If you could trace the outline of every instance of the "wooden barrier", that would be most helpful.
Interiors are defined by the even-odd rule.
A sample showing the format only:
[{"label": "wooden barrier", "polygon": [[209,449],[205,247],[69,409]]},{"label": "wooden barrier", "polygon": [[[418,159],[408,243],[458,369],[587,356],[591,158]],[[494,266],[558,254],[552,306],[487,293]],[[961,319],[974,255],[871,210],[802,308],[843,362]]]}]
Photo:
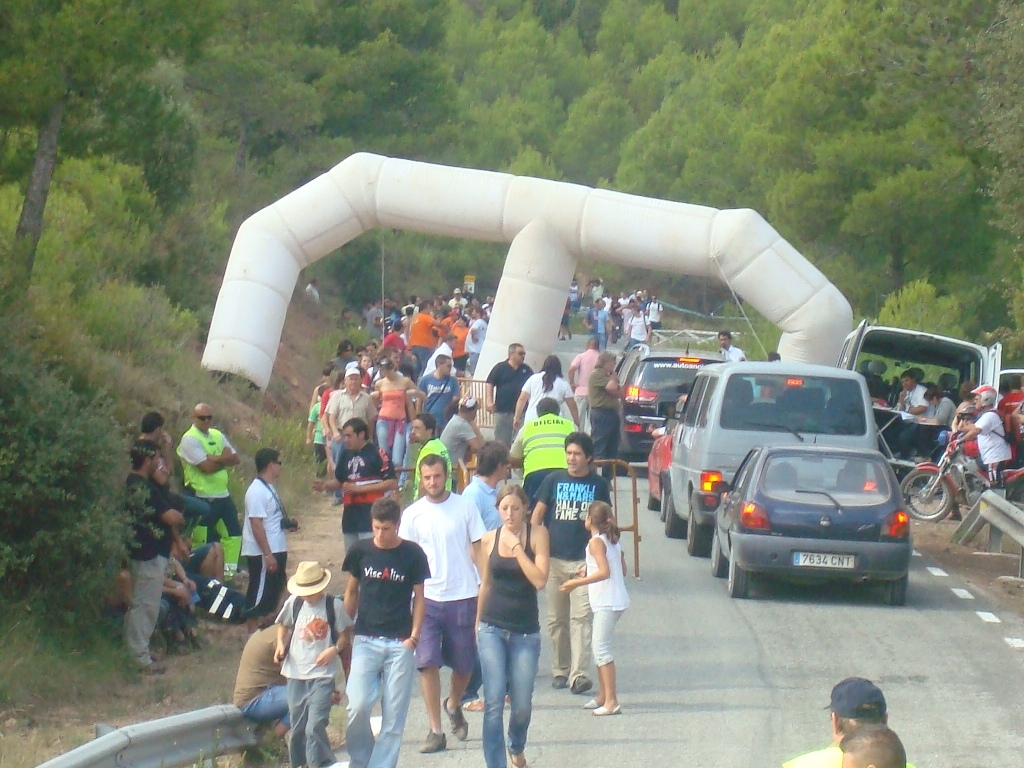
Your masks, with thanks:
[{"label": "wooden barrier", "polygon": [[[620,532],[633,534],[633,566],[634,578],[640,580],[640,544],[641,538],[638,513],[639,503],[637,484],[637,476],[634,468],[627,462],[617,459],[594,460],[594,468],[605,467],[613,467],[613,473],[611,481],[611,488],[612,506]],[[629,478],[631,495],[631,521],[629,525],[625,525],[622,517],[619,513],[618,494],[618,484],[620,476],[620,471]]]},{"label": "wooden barrier", "polygon": [[485,406],[486,402],[486,384],[485,380],[468,379],[459,379],[460,387],[460,397],[472,396],[477,399],[479,406],[476,419],[478,426],[482,428],[494,428],[494,414],[487,411]]}]

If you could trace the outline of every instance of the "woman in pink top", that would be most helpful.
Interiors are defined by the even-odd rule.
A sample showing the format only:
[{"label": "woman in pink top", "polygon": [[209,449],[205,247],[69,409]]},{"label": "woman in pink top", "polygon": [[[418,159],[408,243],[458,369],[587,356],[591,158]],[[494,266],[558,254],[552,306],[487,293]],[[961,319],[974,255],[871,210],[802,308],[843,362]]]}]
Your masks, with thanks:
[{"label": "woman in pink top", "polygon": [[416,388],[411,380],[397,372],[393,362],[389,356],[383,356],[377,364],[381,376],[374,385],[373,397],[379,409],[376,425],[377,444],[391,459],[393,467],[399,468],[404,465],[407,442],[406,428],[407,424],[406,414],[408,393]]},{"label": "woman in pink top", "polygon": [[590,428],[589,417],[589,407],[587,393],[587,383],[591,374],[594,370],[599,356],[599,341],[597,337],[590,337],[587,342],[585,351],[577,355],[570,365],[568,373],[568,380],[574,391],[574,398],[579,414],[579,424],[581,429],[588,432]]}]

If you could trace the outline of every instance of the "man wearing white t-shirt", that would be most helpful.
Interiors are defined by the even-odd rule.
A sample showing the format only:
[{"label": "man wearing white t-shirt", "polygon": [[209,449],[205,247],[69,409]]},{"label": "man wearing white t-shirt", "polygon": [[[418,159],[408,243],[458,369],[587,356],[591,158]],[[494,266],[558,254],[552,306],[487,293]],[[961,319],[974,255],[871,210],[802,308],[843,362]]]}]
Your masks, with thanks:
[{"label": "man wearing white t-shirt", "polygon": [[987,473],[991,488],[1003,488],[1003,465],[1013,457],[1010,447],[1006,440],[1003,419],[995,408],[997,393],[995,389],[986,385],[973,390],[980,414],[966,432],[964,436],[965,441],[976,437],[980,455],[978,459]]},{"label": "man wearing white t-shirt", "polygon": [[250,633],[255,632],[264,618],[276,615],[286,582],[287,544],[283,526],[284,510],[274,484],[282,472],[279,451],[269,448],[260,448],[255,455],[256,477],[247,490],[245,497],[245,517],[242,535],[241,555],[246,559],[249,578],[243,613]]},{"label": "man wearing white t-shirt", "polygon": [[661,319],[664,307],[658,299],[656,295],[652,294],[646,308],[648,322],[652,330],[659,330],[661,327]]},{"label": "man wearing white t-shirt", "polygon": [[626,330],[629,336],[625,348],[627,350],[640,344],[644,344],[648,342],[650,338],[650,328],[642,311],[637,310],[631,314],[626,322]]},{"label": "man wearing white t-shirt", "polygon": [[442,729],[439,669],[444,663],[452,667],[449,694],[443,703],[454,735],[462,742],[468,738],[468,726],[461,707],[462,696],[476,663],[475,631],[479,578],[474,562],[480,562],[480,542],[486,528],[476,507],[460,496],[446,490],[447,468],[443,457],[432,453],[419,462],[419,473],[424,496],[404,511],[399,531],[400,538],[418,544],[426,553],[431,574],[425,583],[426,613],[415,653],[416,665],[421,673],[421,686],[429,720],[430,730],[419,752],[432,753],[446,749],[446,739]]},{"label": "man wearing white t-shirt", "polygon": [[438,357],[445,356],[451,358],[453,353],[453,346],[456,340],[454,335],[448,334],[428,359],[421,377],[430,375],[436,370]]},{"label": "man wearing white t-shirt", "polygon": [[477,362],[483,347],[486,336],[488,325],[483,315],[483,310],[477,306],[470,310],[471,321],[465,345],[469,358],[467,365],[467,372],[470,377],[474,374]]},{"label": "man wearing white t-shirt", "polygon": [[740,348],[733,345],[731,331],[723,330],[718,332],[718,338],[720,345],[720,352],[727,362],[737,362],[746,360],[745,353]]}]

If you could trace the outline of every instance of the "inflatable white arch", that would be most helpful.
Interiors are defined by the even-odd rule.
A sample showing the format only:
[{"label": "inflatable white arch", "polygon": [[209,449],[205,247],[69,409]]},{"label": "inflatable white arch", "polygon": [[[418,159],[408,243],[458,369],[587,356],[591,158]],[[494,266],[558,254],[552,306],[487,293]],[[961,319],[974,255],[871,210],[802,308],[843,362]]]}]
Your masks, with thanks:
[{"label": "inflatable white arch", "polygon": [[424,163],[359,153],[245,220],[236,235],[215,309],[203,358],[204,368],[241,375],[263,389],[269,383],[287,311],[300,270],[374,227],[511,243],[478,370],[484,371],[505,358],[508,344],[522,342],[534,367],[552,350],[572,275],[580,258],[727,281],[734,291],[784,331],[778,350],[785,360],[833,364],[852,325],[852,310],[844,295],[752,209],[724,210],[630,195],[548,180]]}]

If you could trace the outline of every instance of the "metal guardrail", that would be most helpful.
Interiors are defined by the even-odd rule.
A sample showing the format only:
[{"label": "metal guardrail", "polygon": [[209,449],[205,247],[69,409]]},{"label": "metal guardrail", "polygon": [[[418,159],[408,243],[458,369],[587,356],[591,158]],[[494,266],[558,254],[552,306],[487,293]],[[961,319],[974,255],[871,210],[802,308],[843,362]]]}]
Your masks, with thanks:
[{"label": "metal guardrail", "polygon": [[[677,344],[683,342],[695,345],[708,345],[714,347],[718,346],[718,332],[688,329],[660,329],[651,331],[651,347],[671,343]],[[733,336],[738,337],[740,332],[734,332]]]},{"label": "metal guardrail", "polygon": [[1022,553],[1019,559],[1018,575],[1024,579],[1024,509],[1009,501],[999,492],[988,490],[983,493],[955,531],[952,538],[955,543],[962,544],[970,543],[988,524],[990,528],[988,546],[989,552],[1001,552],[1003,536],[1008,535],[1022,547]]},{"label": "metal guardrail", "polygon": [[109,731],[90,742],[42,764],[39,768],[182,768],[211,760],[219,756],[238,752],[257,745],[256,724],[246,718],[238,708],[228,705],[220,705]]}]

